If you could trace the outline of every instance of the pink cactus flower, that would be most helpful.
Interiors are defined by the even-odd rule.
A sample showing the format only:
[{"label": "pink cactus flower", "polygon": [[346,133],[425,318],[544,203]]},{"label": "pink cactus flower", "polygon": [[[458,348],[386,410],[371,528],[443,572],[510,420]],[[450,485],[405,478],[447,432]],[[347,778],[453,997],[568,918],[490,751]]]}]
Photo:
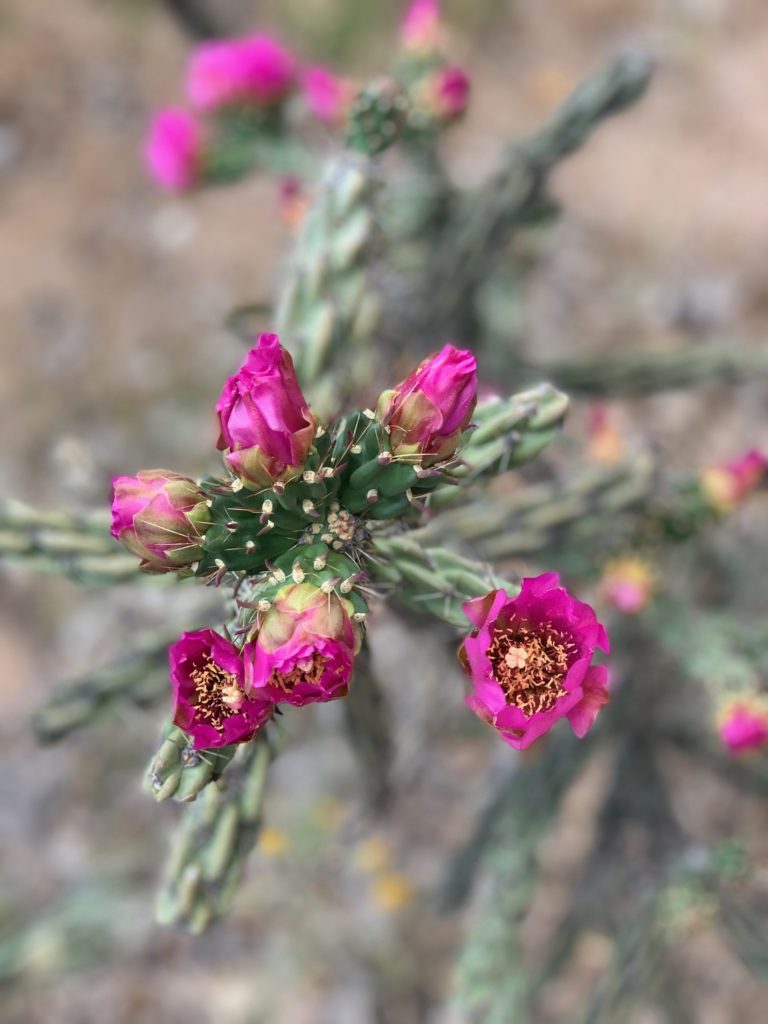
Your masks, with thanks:
[{"label": "pink cactus flower", "polygon": [[265,34],[235,39],[223,40],[203,44],[194,51],[188,65],[186,84],[187,94],[193,105],[203,110],[214,110],[233,105],[243,104],[258,107],[270,107],[280,102],[295,84],[297,66],[294,56],[274,39]]},{"label": "pink cactus flower", "polygon": [[151,176],[161,187],[174,192],[183,192],[197,184],[201,175],[204,147],[203,128],[194,115],[182,109],[168,108],[158,112],[152,120],[144,148],[145,164]]},{"label": "pink cactus flower", "polygon": [[440,120],[448,122],[457,119],[465,113],[469,101],[470,87],[470,80],[466,74],[461,68],[452,66],[443,68],[435,72],[429,79],[430,95],[429,102],[435,114]]},{"label": "pink cactus flower", "polygon": [[736,460],[704,470],[701,475],[701,486],[706,498],[718,511],[727,512],[738,505],[764,482],[768,473],[768,456],[753,448]]},{"label": "pink cactus flower", "polygon": [[477,369],[474,354],[448,344],[439,352],[423,361],[415,371],[395,389],[382,393],[378,402],[377,415],[389,432],[390,450],[395,457],[428,467],[453,455],[469,423],[476,404],[477,390]]},{"label": "pink cactus flower", "polygon": [[212,629],[185,633],[169,649],[170,672],[175,699],[174,723],[191,736],[195,749],[207,749],[249,741],[274,713],[274,704],[265,700],[246,696],[243,686],[243,662],[238,648]]},{"label": "pink cactus flower", "polygon": [[113,480],[113,494],[111,534],[131,552],[141,558],[141,568],[146,572],[161,573],[184,568],[200,558],[202,538],[211,522],[206,495],[193,480],[167,470],[139,471],[136,477],[119,476]]},{"label": "pink cactus flower", "polygon": [[349,83],[335,75],[327,68],[316,66],[307,69],[302,76],[303,93],[309,110],[319,120],[331,125],[338,124],[343,121],[349,108],[353,93]]},{"label": "pink cactus flower", "polygon": [[730,703],[725,709],[720,721],[719,732],[721,740],[731,753],[738,754],[768,746],[768,702],[761,702],[754,698],[748,697]]},{"label": "pink cactus flower", "polygon": [[359,629],[351,619],[352,606],[334,593],[328,594],[311,583],[288,584],[280,591],[263,620],[255,640],[246,645],[243,651],[246,669],[246,692],[253,697],[296,706],[339,699],[347,694],[355,655],[360,643]]},{"label": "pink cactus flower", "polygon": [[402,45],[405,50],[413,52],[429,52],[438,49],[441,34],[440,11],[438,0],[412,0],[402,20],[400,36]]},{"label": "pink cactus flower", "polygon": [[316,422],[300,389],[290,354],[284,350],[275,334],[262,334],[237,373],[227,380],[216,408],[220,420],[221,432],[218,444],[219,449],[226,450],[225,461],[232,472],[247,486],[254,489],[266,488],[293,478],[301,473],[315,434]]},{"label": "pink cactus flower", "polygon": [[474,690],[465,702],[480,717],[496,728],[504,741],[519,751],[527,748],[563,717],[567,717],[576,736],[584,737],[602,706],[608,702],[608,669],[591,664],[597,646],[608,652],[608,636],[591,607],[575,599],[560,584],[556,572],[523,580],[519,596],[512,598],[500,589],[466,603],[462,609],[476,628],[460,647],[460,659]]},{"label": "pink cactus flower", "polygon": [[601,583],[601,591],[609,602],[621,612],[627,614],[635,614],[642,610],[654,594],[655,586],[655,576],[652,568],[643,558],[628,556],[608,562],[603,572]]}]

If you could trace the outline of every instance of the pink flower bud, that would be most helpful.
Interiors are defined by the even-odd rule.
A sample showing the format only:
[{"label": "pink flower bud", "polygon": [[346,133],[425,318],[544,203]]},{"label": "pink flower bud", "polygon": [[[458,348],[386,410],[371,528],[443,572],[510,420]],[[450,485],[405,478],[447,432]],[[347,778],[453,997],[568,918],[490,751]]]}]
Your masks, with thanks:
[{"label": "pink flower bud", "polygon": [[340,698],[347,694],[355,655],[360,643],[359,631],[351,617],[353,606],[333,592],[329,594],[311,583],[289,584],[280,591],[263,620],[256,639],[244,648],[246,691],[253,697],[297,706]]},{"label": "pink flower bud", "polygon": [[419,52],[429,52],[437,49],[439,44],[441,32],[440,19],[440,12],[438,0],[412,0],[403,18],[401,25],[401,42],[404,49]]},{"label": "pink flower bud", "polygon": [[740,700],[734,700],[725,708],[720,721],[719,733],[721,740],[732,753],[742,753],[768,746],[768,701],[762,701],[750,695]]},{"label": "pink flower bud", "polygon": [[180,569],[197,560],[201,553],[200,542],[211,521],[205,494],[193,480],[166,470],[139,471],[136,477],[116,477],[113,482],[112,524],[110,533],[140,559],[143,571],[160,573]]},{"label": "pink flower bud", "polygon": [[302,79],[303,92],[308,108],[317,119],[331,125],[337,124],[343,121],[351,102],[353,93],[349,83],[338,77],[324,67],[317,66],[308,68],[304,73]]},{"label": "pink flower bud", "polygon": [[639,612],[652,597],[655,589],[655,575],[651,566],[644,559],[634,556],[628,556],[613,560],[607,563],[604,569],[601,582],[601,592],[621,613],[632,614]]},{"label": "pink flower bud", "polygon": [[169,649],[170,674],[175,698],[174,723],[192,737],[195,749],[207,749],[247,741],[267,722],[274,712],[274,705],[267,701],[246,697],[243,686],[243,662],[238,648],[213,630],[204,630],[186,633]]},{"label": "pink flower bud", "polygon": [[500,589],[464,604],[464,612],[476,628],[459,649],[460,662],[472,681],[473,692],[465,701],[476,714],[496,728],[504,741],[516,749],[525,749],[563,717],[567,717],[576,736],[583,737],[590,728],[600,708],[608,702],[608,673],[605,667],[591,664],[597,646],[608,652],[608,637],[591,607],[573,598],[559,583],[559,575],[552,573],[524,580],[519,595],[513,599]]},{"label": "pink flower bud", "polygon": [[728,512],[739,504],[763,483],[768,472],[768,458],[760,451],[752,449],[737,459],[719,466],[711,467],[703,471],[700,479],[702,489],[706,498],[719,511]]},{"label": "pink flower bud", "polygon": [[427,467],[453,455],[470,420],[476,404],[477,384],[476,359],[471,352],[457,349],[449,344],[439,352],[423,361],[415,371],[396,388],[380,395],[376,414],[389,431],[390,449],[393,455]]},{"label": "pink flower bud", "polygon": [[180,192],[192,188],[200,179],[204,147],[203,128],[192,113],[180,109],[169,108],[158,112],[152,120],[146,141],[144,153],[146,166],[152,178],[162,187],[171,191]]},{"label": "pink flower bud", "polygon": [[443,121],[452,121],[463,115],[468,105],[470,90],[470,79],[460,67],[445,67],[433,73],[428,80],[429,96],[428,101],[436,116]]},{"label": "pink flower bud", "polygon": [[279,102],[294,85],[296,74],[296,62],[292,54],[270,36],[257,35],[251,37],[219,41],[203,44],[195,50],[188,65],[186,85],[188,97],[195,106],[206,111],[238,104],[246,104],[258,107],[269,107]]},{"label": "pink flower bud", "polygon": [[219,449],[228,450],[225,461],[233,473],[245,484],[254,489],[266,488],[278,481],[286,481],[300,474],[315,436],[316,423],[298,384],[290,354],[284,350],[275,334],[261,334],[256,347],[250,351],[241,369],[227,380],[216,408],[220,420],[221,434],[218,444]]}]

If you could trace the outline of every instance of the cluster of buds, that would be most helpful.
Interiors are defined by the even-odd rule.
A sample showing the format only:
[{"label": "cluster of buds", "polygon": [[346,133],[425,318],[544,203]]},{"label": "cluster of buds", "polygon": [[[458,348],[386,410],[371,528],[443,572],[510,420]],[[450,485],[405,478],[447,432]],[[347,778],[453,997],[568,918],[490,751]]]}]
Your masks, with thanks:
[{"label": "cluster of buds", "polygon": [[469,103],[470,85],[469,78],[463,69],[448,62],[443,53],[443,30],[438,0],[413,0],[406,12],[401,25],[401,57],[398,77],[402,80],[409,99],[408,126],[416,136],[432,133],[451,124],[464,114]]},{"label": "cluster of buds", "polygon": [[294,101],[318,120],[334,126],[342,121],[352,99],[352,85],[321,66],[302,67],[295,55],[269,35],[262,34],[203,43],[194,50],[189,59],[185,79],[186,107],[168,107],[154,114],[145,143],[145,158],[148,172],[160,186],[171,191],[182,192],[202,183],[237,176],[249,168],[253,158],[252,143],[259,138],[273,138],[283,130],[287,102]]},{"label": "cluster of buds", "polygon": [[[393,79],[386,80],[395,95],[393,111],[378,112],[382,99],[378,90],[372,112],[370,96],[357,96],[354,83],[321,65],[305,65],[276,39],[265,34],[205,42],[190,54],[184,82],[185,105],[159,109],[149,125],[144,152],[148,172],[159,186],[173,192],[183,192],[200,185],[231,180],[251,171],[257,162],[256,146],[270,147],[306,120],[306,116],[335,130],[347,125],[350,138],[360,134],[353,123],[372,113],[388,126],[380,145],[358,147],[374,153],[400,135],[422,138],[445,128],[463,115],[469,100],[469,79],[462,69],[447,62],[441,50],[442,31],[437,0],[413,0],[401,25],[401,57]],[[307,153],[307,174],[315,165]]]},{"label": "cluster of buds", "polygon": [[[173,721],[195,749],[223,748],[254,739],[281,705],[300,706],[343,698],[350,687],[375,575],[368,572],[378,534],[418,523],[420,509],[435,489],[455,484],[459,447],[469,430],[478,392],[475,356],[450,344],[423,362],[402,384],[381,394],[376,409],[357,412],[320,425],[302,394],[291,357],[275,335],[265,333],[224,387],[217,406],[225,476],[196,481],[162,470],[115,479],[112,532],[149,572],[174,572],[233,587],[235,614],[222,633],[207,629],[184,634],[169,651],[174,702]],[[590,608],[571,598],[552,575],[524,581],[521,592],[495,590],[483,597],[483,582],[468,589],[477,596],[464,607],[469,622],[477,628],[462,646],[461,661],[472,678],[473,692],[466,702],[513,746],[524,748],[564,715],[582,736],[606,699],[606,669],[590,665],[596,646],[608,650],[605,632]]]}]

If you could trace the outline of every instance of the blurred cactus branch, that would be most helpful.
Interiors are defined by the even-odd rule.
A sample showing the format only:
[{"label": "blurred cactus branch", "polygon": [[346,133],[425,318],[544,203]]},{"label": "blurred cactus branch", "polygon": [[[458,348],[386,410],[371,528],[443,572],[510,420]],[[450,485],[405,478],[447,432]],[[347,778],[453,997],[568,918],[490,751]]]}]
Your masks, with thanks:
[{"label": "blurred cactus branch", "polygon": [[374,811],[382,811],[386,806],[390,796],[390,783],[389,776],[393,753],[393,747],[390,729],[391,724],[385,697],[373,664],[369,645],[365,640],[356,659],[353,681],[348,696],[342,703],[344,722],[349,742],[360,767],[367,800]]},{"label": "blurred cactus branch", "polygon": [[655,464],[650,457],[643,455],[621,466],[585,470],[561,480],[528,485],[509,493],[486,494],[455,508],[449,508],[410,537],[427,548],[434,544],[456,544],[476,557],[495,560],[531,555],[559,544],[573,531],[598,531],[619,512],[640,509],[652,501],[656,487]]},{"label": "blurred cactus branch", "polygon": [[[359,154],[346,152],[328,163],[311,207],[304,220],[275,315],[276,330],[293,354],[298,374],[316,412],[323,415],[335,409],[346,395],[338,393],[341,386],[350,395],[370,373],[368,337],[376,320],[377,303],[367,281],[369,252],[375,236],[375,218],[371,208],[375,187],[368,160]],[[344,364],[343,383],[336,371]]]},{"label": "blurred cactus branch", "polygon": [[494,881],[468,936],[458,964],[456,999],[461,1010],[488,1024],[505,1024],[511,1020],[527,1021],[533,976],[523,962],[519,931],[520,923],[528,910],[538,878],[537,847],[557,816],[564,793],[593,749],[565,733],[551,742],[545,756],[518,764],[512,779],[505,777],[478,822],[474,835],[454,860],[443,885],[442,902],[446,909],[455,909],[464,902],[482,864],[488,864]]},{"label": "blurred cactus branch", "polygon": [[547,194],[550,173],[560,161],[581,147],[604,119],[633,105],[644,93],[652,72],[651,60],[641,54],[627,54],[579,85],[545,127],[533,137],[510,147],[499,170],[479,190],[456,198],[454,215],[446,223],[442,241],[435,246],[429,287],[434,297],[435,314],[439,323],[454,323],[468,299],[487,277],[516,227],[532,222],[553,211],[554,204]]},{"label": "blurred cactus branch", "polygon": [[21,565],[26,569],[63,575],[79,583],[92,584],[110,584],[140,577],[137,559],[123,551],[109,535],[109,516],[100,512],[89,512],[78,515],[58,510],[40,512],[20,503],[8,501],[0,505],[0,562]]},{"label": "blurred cactus branch", "polygon": [[210,3],[205,0],[161,0],[161,3],[180,26],[192,38],[201,40],[227,35],[227,28],[212,11]]},{"label": "blurred cactus branch", "polygon": [[693,345],[662,351],[650,351],[646,349],[625,349],[543,364],[531,363],[522,368],[533,377],[546,377],[568,391],[589,395],[628,396],[651,394],[671,389],[701,387],[721,383],[735,383],[768,373],[768,349],[733,344],[711,343]]},{"label": "blurred cactus branch", "polygon": [[176,836],[165,879],[157,904],[157,918],[160,924],[183,926],[195,935],[204,931],[210,923],[228,910],[241,879],[246,859],[256,844],[261,826],[266,785],[272,749],[264,736],[254,742],[239,746],[225,778],[220,784],[207,786],[196,801],[186,809]]},{"label": "blurred cactus branch", "polygon": [[32,726],[37,737],[41,742],[50,743],[59,741],[78,729],[95,723],[127,703],[145,709],[158,704],[167,697],[168,645],[176,635],[159,634],[153,636],[142,635],[135,648],[112,663],[59,684],[52,695],[32,717]]}]

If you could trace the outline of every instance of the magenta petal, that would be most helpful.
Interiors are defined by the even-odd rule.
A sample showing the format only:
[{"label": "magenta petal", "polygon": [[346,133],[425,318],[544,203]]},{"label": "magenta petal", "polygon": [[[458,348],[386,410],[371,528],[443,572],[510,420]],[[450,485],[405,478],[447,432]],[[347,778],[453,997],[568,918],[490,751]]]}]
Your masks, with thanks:
[{"label": "magenta petal", "polygon": [[608,687],[608,671],[606,667],[596,665],[591,667],[584,681],[582,689],[583,695],[580,701],[567,714],[569,722],[576,736],[582,738],[590,728],[601,708],[609,702]]}]

